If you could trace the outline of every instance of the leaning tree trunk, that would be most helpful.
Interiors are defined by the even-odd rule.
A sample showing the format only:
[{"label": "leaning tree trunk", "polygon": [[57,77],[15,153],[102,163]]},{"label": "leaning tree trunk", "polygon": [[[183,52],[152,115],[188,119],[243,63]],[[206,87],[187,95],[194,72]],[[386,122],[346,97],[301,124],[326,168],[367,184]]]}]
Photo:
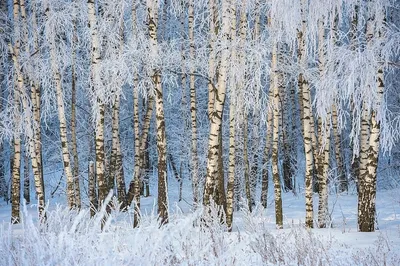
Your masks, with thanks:
[{"label": "leaning tree trunk", "polygon": [[[166,144],[165,125],[163,95],[161,80],[161,76],[158,69],[154,69],[152,79],[156,97],[155,99],[156,117],[156,126],[157,132],[156,136],[158,156],[158,214],[160,219],[160,223],[163,224],[168,223],[168,212],[167,189],[167,166],[166,162],[167,158],[166,150],[167,148]],[[150,48],[151,57],[155,60],[158,56],[157,23],[157,15],[158,1],[147,0],[148,16],[149,22],[148,20]]]},{"label": "leaning tree trunk", "polygon": [[203,200],[203,204],[207,206],[215,199],[217,188],[216,178],[220,177],[222,169],[220,169],[219,160],[221,153],[222,138],[219,137],[222,129],[222,116],[225,99],[227,83],[228,61],[230,52],[229,51],[230,21],[231,12],[230,7],[230,0],[222,0],[222,44],[224,45],[221,49],[221,56],[218,77],[218,83],[216,88],[214,88],[215,92],[214,107],[211,116],[211,122],[208,146],[207,169],[206,180]]}]

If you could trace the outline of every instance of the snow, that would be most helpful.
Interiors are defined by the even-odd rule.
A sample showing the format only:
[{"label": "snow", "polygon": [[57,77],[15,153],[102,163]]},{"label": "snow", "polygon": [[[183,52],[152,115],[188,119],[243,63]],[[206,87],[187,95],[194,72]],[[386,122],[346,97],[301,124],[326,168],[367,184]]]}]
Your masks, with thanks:
[{"label": "snow", "polygon": [[[67,210],[61,199],[51,201],[48,207],[48,222],[46,226],[38,224],[35,204],[24,207],[22,223],[18,225],[10,225],[10,206],[2,202],[0,208],[0,236],[0,265],[400,265],[400,189],[377,192],[377,225],[379,229],[373,233],[357,233],[357,194],[330,195],[329,212],[332,218],[329,228],[307,230],[303,228],[305,213],[304,194],[283,193],[284,229],[275,229],[272,193],[269,197],[268,207],[265,211],[259,204],[251,214],[245,209],[234,213],[234,221],[233,232],[229,233],[224,225],[219,222],[218,211],[214,208],[208,211],[201,210],[191,211],[190,183],[186,181],[183,189],[184,201],[177,202],[176,180],[170,180],[169,185],[172,189],[169,193],[170,203],[170,223],[162,226],[158,224],[156,214],[156,195],[142,199],[142,222],[140,228],[132,229],[132,212],[122,212],[115,207],[101,232],[103,211],[90,220],[88,208],[79,212]],[[317,209],[317,196],[313,201]]]}]

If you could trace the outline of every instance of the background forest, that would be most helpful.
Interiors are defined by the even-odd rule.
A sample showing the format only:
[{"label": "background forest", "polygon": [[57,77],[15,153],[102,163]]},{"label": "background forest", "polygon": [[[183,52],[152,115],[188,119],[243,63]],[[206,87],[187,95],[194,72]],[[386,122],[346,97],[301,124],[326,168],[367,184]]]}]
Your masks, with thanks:
[{"label": "background forest", "polygon": [[[377,193],[399,189],[400,162],[400,2],[396,0],[268,0],[149,0],[145,1],[127,0],[0,0],[0,195],[4,200],[1,206],[11,203],[11,223],[27,223],[21,206],[33,204],[39,219],[29,226],[50,232],[57,227],[57,222],[66,223],[66,229],[80,231],[84,226],[98,228],[85,236],[95,239],[99,229],[110,230],[111,216],[129,219],[128,228],[160,230],[166,234],[188,221],[172,213],[174,202],[185,202],[186,209],[193,211],[190,222],[207,225],[202,230],[204,239],[222,236],[235,228],[234,216],[239,214],[238,223],[254,224],[253,233],[265,231],[254,217],[265,209],[272,211],[276,229],[291,227],[282,208],[287,193],[302,199],[301,224],[307,228],[332,228],[332,211],[328,199],[353,194],[357,218],[355,231],[371,232],[378,228]],[[274,251],[272,243],[259,240],[253,252],[269,250],[270,254],[260,254],[261,263],[287,263],[287,250]],[[302,264],[312,264],[317,260],[328,263],[331,257],[321,258],[299,244],[307,236],[304,231],[293,232],[299,257],[308,252],[308,259],[288,258]],[[141,202],[154,197],[156,216],[153,220],[146,216]],[[236,260],[222,260],[214,246],[215,261],[203,261],[204,264],[231,264]],[[49,210],[46,204],[54,202],[69,206],[67,211]],[[121,237],[127,232],[116,229],[114,237]],[[165,264],[181,264],[176,256]],[[281,243],[283,236],[266,238]],[[14,237],[10,235],[3,243],[12,243]],[[393,207],[395,220],[400,206]],[[132,241],[141,242],[136,234]],[[31,264],[32,259],[18,263]]]}]

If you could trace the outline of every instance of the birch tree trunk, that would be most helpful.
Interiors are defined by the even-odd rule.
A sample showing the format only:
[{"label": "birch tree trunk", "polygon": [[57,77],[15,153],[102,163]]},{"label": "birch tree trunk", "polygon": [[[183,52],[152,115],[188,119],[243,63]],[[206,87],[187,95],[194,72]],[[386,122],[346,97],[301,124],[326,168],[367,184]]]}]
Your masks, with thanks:
[{"label": "birch tree trunk", "polygon": [[[366,164],[366,170],[362,175],[360,172],[360,186],[358,198],[358,227],[360,232],[372,232],[375,230],[376,208],[376,192],[377,172],[379,152],[380,130],[380,122],[377,118],[377,112],[381,111],[381,106],[383,99],[384,87],[384,72],[382,68],[378,68],[376,76],[376,94],[377,96],[375,108],[372,108],[370,120],[370,133],[367,145],[367,154],[365,157],[362,153],[361,160],[362,165]],[[369,17],[367,21],[367,46],[369,46],[370,40],[373,36],[380,38],[384,35],[382,23],[384,21],[379,21],[380,19],[385,20],[383,10],[379,10],[380,14],[373,18]],[[374,8],[372,5],[372,1],[368,1],[368,8],[372,10]],[[362,162],[364,157],[367,162]],[[367,109],[365,105],[363,109]]]},{"label": "birch tree trunk", "polygon": [[25,145],[24,154],[24,173],[23,192],[23,196],[27,205],[30,204],[30,181],[29,162],[29,153],[26,146]]},{"label": "birch tree trunk", "polygon": [[338,127],[338,120],[336,107],[335,103],[332,107],[332,125],[334,137],[335,157],[337,169],[337,173],[339,182],[339,193],[341,193],[348,190],[348,184],[344,169],[343,156],[342,158],[341,147],[341,135],[340,130]]},{"label": "birch tree trunk", "polygon": [[[112,151],[111,158],[115,165],[111,165],[112,172],[111,173],[111,179],[116,181],[117,187],[117,194],[118,200],[121,205],[120,208],[125,211],[127,205],[126,188],[125,183],[123,167],[123,159],[121,149],[120,130],[119,132],[120,122],[120,94],[116,93],[112,110]],[[121,55],[123,53],[124,41],[124,36],[123,29],[124,27],[122,19],[119,26],[120,34],[119,33],[120,41],[120,45],[119,50]]]},{"label": "birch tree trunk", "polygon": [[[39,221],[45,221],[46,215],[44,211],[45,203],[45,196],[43,180],[40,176],[39,164],[38,159],[36,152],[36,147],[34,138],[34,134],[32,131],[33,127],[29,116],[25,115],[24,119],[26,127],[26,134],[27,140],[29,144],[29,151],[32,162],[33,173],[35,178],[35,187],[38,200]],[[9,47],[12,58],[17,79],[15,89],[16,87],[17,96],[14,95],[14,100],[18,107],[20,98],[22,105],[23,110],[29,110],[30,108],[28,104],[26,96],[22,97],[24,90],[24,79],[21,66],[19,62],[20,40],[17,38],[13,47],[10,43]],[[13,0],[13,13],[14,21],[19,21],[19,4],[18,0]],[[15,36],[19,36],[19,23],[14,23]],[[13,165],[15,164],[13,161]]]},{"label": "birch tree trunk", "polygon": [[[37,159],[37,170],[33,169],[33,173],[36,179],[40,179],[40,183],[42,184],[42,191],[45,192],[44,185],[44,175],[42,154],[41,121],[41,91],[39,82],[36,79],[31,82],[31,97],[33,109],[33,115],[35,127],[35,134],[34,138],[35,148],[35,152]],[[37,29],[38,28],[36,16],[36,12],[35,5],[32,5],[32,25],[33,29]],[[39,43],[37,31],[33,30],[34,45],[34,51],[32,53],[39,50]]]},{"label": "birch tree trunk", "polygon": [[243,151],[244,171],[245,192],[247,203],[247,205],[250,212],[252,211],[251,199],[250,180],[250,176],[249,178],[250,172],[249,166],[248,145],[248,116],[245,114],[243,114],[244,117],[242,122],[243,136]]},{"label": "birch tree trunk", "polygon": [[[134,168],[134,175],[129,187],[127,198],[127,206],[130,206],[134,199],[134,219],[133,226],[136,227],[139,225],[140,205],[140,172],[142,167],[141,164],[141,141],[139,119],[140,121],[139,112],[139,104],[138,73],[135,72],[134,75],[133,99],[134,109],[134,142],[135,152],[134,159],[135,163]],[[138,36],[137,28],[136,9],[136,5],[133,5],[132,12],[132,29],[134,36]],[[147,121],[149,125],[151,114],[145,122],[145,126]],[[147,106],[149,106],[148,110],[152,110],[152,103]]]},{"label": "birch tree trunk", "polygon": [[[76,208],[74,183],[74,179],[72,171],[71,164],[69,149],[69,145],[67,135],[67,123],[65,115],[64,96],[62,86],[61,74],[57,65],[56,50],[56,40],[53,36],[48,39],[50,48],[50,56],[51,66],[53,74],[53,78],[55,82],[56,90],[57,107],[58,111],[59,125],[62,153],[63,165],[67,183],[67,189],[66,189],[68,204],[70,208]],[[46,16],[49,17],[50,10],[48,6],[46,9]]]},{"label": "birch tree trunk", "polygon": [[98,202],[97,200],[96,189],[95,170],[93,161],[91,161],[89,162],[88,173],[88,191],[90,206],[90,212],[92,218],[95,214],[98,207]]},{"label": "birch tree trunk", "polygon": [[[191,122],[192,126],[191,151],[191,161],[192,165],[191,170],[192,177],[193,197],[193,201],[196,206],[198,204],[199,194],[199,178],[197,147],[197,117],[196,94],[195,81],[194,70],[194,66],[191,66],[189,79],[190,97]],[[190,57],[192,61],[194,61],[195,55],[194,25],[194,5],[193,0],[189,0],[189,7],[188,11],[189,19],[188,23],[189,31],[190,53]]]},{"label": "birch tree trunk", "polygon": [[218,81],[217,88],[214,88],[215,92],[215,97],[214,108],[211,114],[211,122],[208,146],[207,169],[205,188],[203,200],[203,205],[210,206],[211,201],[216,200],[217,184],[215,179],[220,176],[221,172],[219,161],[221,149],[220,148],[222,144],[221,142],[220,135],[222,127],[222,116],[226,93],[227,73],[229,54],[230,54],[229,47],[230,26],[231,6],[229,0],[222,0],[222,43],[223,47],[221,47],[221,61],[218,76]]},{"label": "birch tree trunk", "polygon": [[218,31],[217,12],[215,0],[209,0],[209,4],[210,16],[209,25],[210,33],[209,46],[210,52],[209,50],[208,71],[209,80],[208,85],[208,115],[210,122],[212,115],[214,109],[215,97],[216,89],[214,85],[215,75],[216,75],[215,70],[215,63],[216,53],[215,51],[216,35]]},{"label": "birch tree trunk", "polygon": [[[11,215],[11,221],[14,225],[20,222],[20,186],[21,188],[20,181],[20,174],[21,152],[21,140],[19,136],[15,136],[13,142],[13,149],[14,151],[12,169],[12,173],[11,196],[11,204],[12,202],[11,210],[12,208]],[[18,98],[18,94],[17,92],[17,96]]]},{"label": "birch tree trunk", "polygon": [[[353,156],[353,160],[351,163],[351,173],[352,177],[356,184],[357,192],[359,192],[360,163],[359,148],[354,145],[354,141],[350,143],[350,148],[352,152]],[[358,20],[359,6],[355,5],[351,22],[350,38],[352,51],[353,50],[354,50],[358,47],[358,43],[357,39],[358,35]],[[354,103],[352,101],[350,107],[353,112],[354,107],[355,109]],[[351,121],[354,119],[351,117],[353,119],[349,120]],[[353,126],[352,123],[351,126]]]},{"label": "birch tree trunk", "polygon": [[[6,180],[5,174],[4,159],[4,143],[0,143],[0,197],[3,197],[4,201],[8,202],[8,186]],[[0,84],[2,84],[5,78],[6,69],[6,65],[5,62],[0,62]],[[1,1],[0,4],[0,11],[4,13],[5,14],[7,14],[8,10],[8,2],[6,1]],[[0,86],[0,112],[2,112],[4,107],[3,104],[4,91],[2,86]],[[1,23],[4,21],[0,21]]]},{"label": "birch tree trunk", "polygon": [[120,107],[120,96],[118,93],[115,97],[115,101],[113,106],[112,125],[112,161],[113,165],[111,165],[113,170],[111,174],[111,179],[116,181],[117,185],[117,192],[118,200],[121,205],[121,209],[125,209],[127,205],[126,202],[127,198],[126,197],[125,182],[123,174],[123,164],[120,143],[119,121],[120,121],[119,111]]},{"label": "birch tree trunk", "polygon": [[72,51],[72,57],[71,76],[72,80],[71,81],[71,140],[72,144],[73,166],[73,170],[74,186],[75,200],[76,206],[79,210],[81,207],[80,184],[79,175],[79,160],[77,146],[76,120],[76,72],[75,68],[76,58],[76,50],[75,46],[77,39],[76,26],[76,22],[74,19],[74,32],[72,46],[73,44]]},{"label": "birch tree trunk", "polygon": [[[235,179],[236,152],[236,144],[235,140],[236,134],[235,130],[236,124],[236,82],[234,78],[231,73],[230,95],[229,118],[229,155],[228,174],[227,193],[226,206],[226,221],[229,232],[232,230],[233,218]],[[231,38],[232,42],[235,42],[236,36],[236,5],[233,3],[231,3],[231,10],[233,14],[231,24]],[[234,46],[231,52],[231,60],[236,62],[237,58],[237,52]]]},{"label": "birch tree trunk", "polygon": [[[330,152],[330,114],[329,112],[325,123],[322,123],[321,117],[319,120],[319,146],[321,150],[324,146],[324,152],[319,156],[318,175],[319,198],[318,217],[318,224],[319,228],[325,228],[326,226],[328,215],[328,190],[327,186],[329,170]],[[321,79],[325,78],[324,77],[324,71],[326,58],[325,39],[325,31],[323,19],[322,17],[318,22],[318,50],[319,70]]]},{"label": "birch tree trunk", "polygon": [[279,138],[279,128],[280,112],[279,89],[279,75],[277,58],[278,48],[278,43],[275,43],[273,47],[272,58],[272,80],[270,90],[273,90],[273,130],[272,153],[272,167],[274,187],[275,201],[275,209],[276,227],[279,229],[283,228],[283,219],[281,187],[278,162]]},{"label": "birch tree trunk", "polygon": [[[305,172],[305,186],[306,208],[306,222],[305,220],[306,227],[311,228],[313,227],[313,189],[312,185],[313,175],[313,149],[312,140],[314,132],[314,125],[312,122],[312,116],[310,96],[310,90],[308,82],[305,78],[304,73],[300,73],[298,78],[299,88],[301,88],[301,94],[302,100],[301,100],[303,107],[302,117],[304,144],[306,165]],[[299,62],[304,70],[307,66],[307,62],[306,53],[307,49],[305,35],[306,37],[306,29],[307,25],[306,20],[307,0],[301,0],[302,27],[299,33]]]},{"label": "birch tree trunk", "polygon": [[105,108],[103,100],[101,97],[102,92],[97,91],[102,88],[98,88],[95,85],[98,73],[98,65],[101,63],[99,38],[98,34],[96,13],[95,2],[94,0],[87,0],[88,8],[88,23],[90,31],[91,39],[91,78],[93,85],[92,86],[93,91],[97,96],[97,114],[95,136],[95,145],[96,161],[95,165],[96,171],[96,177],[98,184],[98,194],[99,208],[103,203],[108,194],[108,186],[107,181],[105,175],[105,163],[104,140],[104,122]]},{"label": "birch tree trunk", "polygon": [[[161,75],[158,69],[154,69],[153,77],[152,78],[156,96],[155,102],[156,112],[156,122],[157,134],[156,134],[158,158],[158,214],[160,219],[160,223],[163,224],[168,223],[168,212],[167,189],[167,167],[166,163],[167,157],[166,151],[167,147],[166,145],[165,124],[164,112],[163,93],[161,82]],[[158,1],[147,0],[147,4],[149,24],[149,29],[150,51],[152,58],[154,59],[158,58],[157,21],[157,15]]]},{"label": "birch tree trunk", "polygon": [[[267,119],[267,126],[266,139],[265,143],[264,152],[262,180],[261,201],[261,203],[265,209],[266,207],[267,209],[268,188],[269,184],[269,174],[268,170],[269,168],[269,163],[271,156],[271,151],[272,143],[271,143],[273,136],[273,108],[268,108]],[[273,90],[271,90],[270,89],[268,98],[270,99],[270,102],[272,102],[273,96]]]},{"label": "birch tree trunk", "polygon": [[[338,189],[339,193],[341,193],[348,190],[348,183],[345,172],[342,152],[341,145],[341,131],[338,126],[337,104],[335,102],[332,106],[332,127],[333,131],[335,152],[335,156],[337,171]],[[339,16],[336,8],[333,15],[334,17],[333,22],[333,26],[331,36],[331,45],[337,45],[338,37],[338,30]],[[354,28],[349,32],[352,36]],[[351,42],[353,42],[353,36],[350,37]],[[357,27],[357,25],[354,26]]]}]

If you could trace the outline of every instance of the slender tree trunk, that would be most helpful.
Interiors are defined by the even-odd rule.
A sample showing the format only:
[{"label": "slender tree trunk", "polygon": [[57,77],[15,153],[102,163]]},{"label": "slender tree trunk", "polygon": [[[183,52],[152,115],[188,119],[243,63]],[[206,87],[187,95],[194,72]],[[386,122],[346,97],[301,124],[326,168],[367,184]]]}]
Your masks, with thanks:
[{"label": "slender tree trunk", "polygon": [[338,127],[338,120],[336,107],[335,103],[332,107],[332,124],[334,137],[335,157],[337,169],[337,173],[339,182],[339,193],[341,193],[348,190],[348,184],[344,169],[344,166],[343,159],[341,151],[342,151],[341,146],[341,135],[340,130]]},{"label": "slender tree trunk", "polygon": [[[21,152],[21,141],[19,133],[15,133],[13,140],[13,157],[11,166],[12,168],[11,194],[11,223],[15,224],[20,222],[20,174]],[[14,103],[19,112],[20,107],[19,100],[20,96],[20,92],[16,89],[14,92]],[[22,75],[18,72],[19,68],[15,67],[17,71],[17,82],[19,85],[19,89],[22,89],[23,83]],[[14,122],[17,128],[20,121],[18,113],[16,117]],[[14,7],[14,13],[15,11],[15,5]],[[15,62],[17,59],[15,57]]]},{"label": "slender tree trunk", "polygon": [[230,0],[223,0],[222,3],[222,43],[226,44],[221,50],[221,61],[219,71],[217,88],[215,88],[215,99],[214,108],[211,115],[211,122],[209,138],[207,164],[207,169],[205,189],[203,200],[204,205],[209,206],[211,201],[215,200],[217,189],[216,178],[220,177],[221,171],[219,164],[219,159],[221,156],[221,151],[220,146],[222,145],[220,135],[222,127],[222,116],[225,99],[227,80],[227,74],[229,54],[230,54],[228,45],[230,33],[230,11]]},{"label": "slender tree trunk", "polygon": [[[25,116],[24,118],[26,126],[26,133],[29,145],[29,151],[31,156],[33,172],[35,179],[35,184],[36,192],[38,199],[39,220],[45,221],[46,215],[44,211],[45,203],[45,196],[43,180],[40,176],[38,158],[36,153],[34,135],[32,131],[32,125],[31,121],[29,117]],[[16,86],[16,90],[18,95],[22,95],[24,91],[24,79],[23,75],[22,70],[19,63],[20,41],[19,39],[16,39],[13,47],[10,43],[9,47],[12,58],[17,79]],[[13,11],[14,21],[18,21],[19,15],[19,4],[18,0],[13,0]],[[22,109],[27,110],[30,108],[27,101],[27,97],[21,97]],[[15,22],[14,29],[17,37],[19,34],[19,24]],[[17,98],[14,99],[17,101]]]},{"label": "slender tree trunk", "polygon": [[[193,197],[194,205],[198,204],[199,194],[199,189],[198,185],[199,181],[199,171],[197,149],[197,117],[196,94],[195,82],[194,69],[193,65],[190,70],[189,84],[190,92],[190,99],[191,121],[192,127],[191,150],[191,161],[192,165],[191,170],[192,177]],[[194,28],[194,5],[193,0],[189,0],[189,19],[188,23],[189,29],[190,55],[191,60],[194,60],[195,56],[195,51]]]},{"label": "slender tree trunk", "polygon": [[[308,82],[305,78],[304,73],[300,73],[298,78],[299,88],[301,88],[301,93],[303,109],[302,115],[303,133],[306,164],[305,173],[305,186],[306,208],[306,222],[305,220],[306,227],[311,228],[313,227],[313,189],[312,185],[313,175],[313,147],[312,142],[314,131],[314,125],[312,122],[312,115],[310,96],[310,88]],[[302,22],[302,28],[299,34],[299,58],[300,64],[303,68],[307,68],[307,62],[306,53],[307,49],[306,44],[306,14],[307,2],[306,0],[302,0],[301,4]]]},{"label": "slender tree trunk", "polygon": [[20,174],[21,152],[21,141],[19,136],[15,137],[13,142],[14,144],[13,148],[14,150],[12,170],[11,203],[12,201],[11,221],[14,225],[15,224],[20,222]]},{"label": "slender tree trunk", "polygon": [[276,225],[278,229],[283,228],[283,219],[281,187],[278,162],[279,138],[279,127],[280,113],[279,90],[279,75],[277,58],[278,48],[278,43],[275,43],[273,47],[272,58],[272,78],[271,82],[272,88],[269,89],[273,91],[273,130],[272,153],[272,167],[274,187],[275,201],[275,207]]},{"label": "slender tree trunk", "polygon": [[[269,180],[268,165],[270,160],[272,143],[271,143],[273,136],[273,108],[268,108],[267,119],[267,126],[266,139],[265,143],[264,152],[262,180],[261,201],[261,203],[265,209],[267,207],[268,190]],[[273,96],[273,90],[269,90],[269,101],[272,102]]]},{"label": "slender tree trunk", "polygon": [[90,206],[90,211],[91,217],[93,217],[97,211],[98,205],[96,189],[95,170],[93,161],[91,161],[89,162],[88,173],[88,191]]},{"label": "slender tree trunk", "polygon": [[[158,156],[158,214],[160,219],[160,223],[163,224],[168,223],[168,212],[167,189],[167,177],[166,152],[167,146],[166,146],[165,123],[164,113],[163,92],[161,82],[161,75],[157,69],[154,69],[153,77],[152,78],[156,96],[155,102],[156,114],[156,124],[157,132],[156,136]],[[158,6],[157,1],[147,0],[147,4],[149,24],[149,35],[151,56],[155,59],[158,55],[157,46],[158,46],[157,33],[157,10]]]},{"label": "slender tree trunk", "polygon": [[[33,109],[33,115],[35,127],[35,134],[34,139],[35,147],[34,145],[35,152],[37,159],[36,158],[37,164],[37,171],[33,170],[34,175],[36,179],[40,179],[40,182],[42,186],[41,190],[44,192],[45,191],[44,186],[44,175],[42,153],[41,126],[41,91],[39,82],[36,79],[31,82],[31,97]],[[33,53],[39,50],[39,42],[37,34],[37,31],[33,29],[33,37],[34,51],[30,52]],[[38,27],[36,17],[36,12],[35,5],[32,5],[32,28],[37,29]]]},{"label": "slender tree trunk", "polygon": [[75,45],[77,37],[76,21],[74,19],[74,30],[72,56],[72,66],[71,75],[72,79],[71,96],[71,140],[72,144],[73,166],[73,170],[72,168],[73,174],[74,182],[75,200],[76,206],[79,210],[81,207],[80,184],[79,175],[79,160],[77,146],[76,122],[76,72],[75,68],[76,56]]},{"label": "slender tree trunk", "polygon": [[291,172],[293,175],[293,190],[292,190],[295,195],[297,194],[297,189],[296,170],[298,161],[297,160],[297,147],[298,141],[297,128],[297,124],[298,118],[302,118],[301,117],[297,111],[297,105],[295,88],[295,84],[291,84],[290,94],[291,106],[292,104],[292,109],[291,116],[292,114],[291,125],[292,152],[291,163]]},{"label": "slender tree trunk", "polygon": [[[135,163],[134,168],[134,175],[129,187],[127,198],[127,206],[131,205],[131,204],[134,199],[134,219],[133,226],[136,227],[139,225],[140,205],[140,182],[141,160],[141,141],[139,119],[140,121],[139,112],[139,93],[138,84],[139,82],[138,77],[138,73],[134,72],[134,89],[133,93],[134,115],[134,144],[135,150],[134,159]],[[138,35],[137,28],[136,9],[136,5],[133,5],[132,14],[132,30],[135,37]],[[149,102],[148,109],[152,110],[152,103]],[[150,115],[147,121],[150,125]]]},{"label": "slender tree trunk", "polygon": [[120,118],[119,116],[120,102],[120,96],[118,93],[115,97],[115,101],[113,106],[112,125],[112,152],[111,156],[112,160],[112,165],[111,166],[113,170],[111,173],[111,178],[116,181],[117,185],[117,192],[118,200],[121,205],[121,209],[125,209],[126,205],[126,193],[125,182],[123,174],[123,167],[122,154],[120,144],[119,122]]},{"label": "slender tree trunk", "polygon": [[[235,181],[236,147],[235,139],[236,115],[236,83],[232,81],[230,89],[230,95],[229,118],[229,154],[228,175],[226,207],[226,221],[229,231],[233,230],[232,229],[233,219],[233,215],[234,193]],[[236,7],[233,2],[231,9],[233,13],[231,24],[231,38],[234,43],[236,36]],[[231,60],[235,61],[237,56],[235,47],[231,52]],[[233,78],[231,73],[231,79]]]},{"label": "slender tree trunk", "polygon": [[[55,82],[56,88],[57,107],[58,111],[59,125],[61,143],[62,151],[62,155],[64,170],[66,176],[67,182],[67,194],[68,204],[70,208],[76,207],[75,196],[74,183],[74,179],[71,167],[70,158],[69,147],[67,135],[67,123],[65,115],[66,114],[65,110],[62,85],[61,75],[58,69],[55,52],[56,54],[55,39],[50,40],[50,53],[53,76]],[[49,9],[46,11],[49,12]]]},{"label": "slender tree trunk", "polygon": [[25,147],[24,152],[24,179],[23,194],[25,201],[26,204],[30,204],[30,181],[29,162],[29,153],[27,149],[29,148]]},{"label": "slender tree trunk", "polygon": [[[328,190],[327,185],[329,172],[330,150],[330,137],[331,133],[330,126],[330,121],[331,119],[329,112],[324,124],[321,117],[318,121],[319,127],[319,146],[320,148],[319,153],[318,178],[319,196],[318,219],[318,224],[319,228],[325,228],[327,223],[328,215]],[[318,22],[318,43],[319,41],[318,50],[319,70],[321,79],[325,78],[323,73],[324,73],[326,57],[325,38],[325,34],[324,21],[322,17]],[[324,153],[321,152],[322,146]]]},{"label": "slender tree trunk", "polygon": [[[322,171],[322,175],[319,175],[319,198],[318,219],[318,224],[319,228],[325,228],[327,224],[328,220],[328,189],[327,185],[329,172],[330,150],[330,124],[325,124],[323,128],[324,135],[326,139],[324,143],[323,142],[324,152],[322,158],[323,158]],[[329,116],[326,123],[330,120]]]},{"label": "slender tree trunk", "polygon": [[[154,99],[153,97],[149,97],[147,108],[144,118],[141,136],[139,133],[139,110],[138,98],[139,94],[138,90],[134,90],[134,111],[135,151],[135,161],[134,178],[130,184],[128,195],[128,206],[131,204],[133,199],[139,203],[137,199],[140,199],[140,185],[142,173],[145,167],[145,155],[147,139],[150,126],[151,117],[153,112]],[[137,78],[134,79],[137,80]]]},{"label": "slender tree trunk", "polygon": [[99,38],[98,34],[95,1],[93,0],[87,0],[88,8],[88,14],[89,26],[91,37],[91,47],[92,45],[91,53],[91,76],[93,93],[97,94],[97,114],[95,134],[96,172],[96,177],[98,184],[98,189],[99,191],[98,196],[99,206],[101,205],[109,193],[107,181],[105,175],[105,163],[104,140],[104,130],[105,108],[103,100],[97,87],[95,84],[96,77],[98,74],[98,65],[101,63]]},{"label": "slender tree trunk", "polygon": [[[58,68],[57,64],[56,53],[56,48],[55,39],[49,39],[50,47],[50,51],[51,65],[56,88],[57,107],[58,111],[59,125],[60,135],[62,151],[62,157],[63,161],[64,171],[67,181],[67,194],[68,204],[70,208],[76,207],[75,197],[74,180],[71,164],[68,141],[67,134],[67,123],[65,115],[66,114],[65,110],[62,85],[61,75]],[[50,12],[49,7],[47,7],[46,12],[46,16],[49,17],[48,12]]]},{"label": "slender tree trunk", "polygon": [[250,172],[249,166],[248,145],[248,117],[245,113],[244,115],[243,122],[242,121],[243,135],[243,150],[244,170],[245,191],[248,208],[251,213],[252,210],[251,199],[251,195],[250,186],[251,188],[250,181],[250,176],[249,178]]},{"label": "slender tree trunk", "polygon": [[[375,230],[376,202],[376,192],[377,172],[379,153],[380,129],[380,122],[377,118],[377,112],[381,111],[381,106],[383,99],[384,87],[384,72],[382,68],[378,68],[376,76],[376,94],[377,96],[375,109],[372,109],[370,119],[370,133],[367,145],[366,156],[362,153],[361,158],[361,164],[366,166],[365,172],[360,173],[360,186],[358,198],[358,229],[362,232],[372,232]],[[383,26],[379,25],[384,21],[378,21],[379,17],[384,17],[383,10],[379,11],[383,12],[374,18],[369,18],[367,22],[367,46],[369,46],[372,37],[382,38],[384,34],[383,30]],[[368,1],[368,8],[373,9],[372,1]],[[364,106],[364,110],[368,107]],[[360,169],[365,170],[361,166]],[[367,162],[364,162],[364,157]]]},{"label": "slender tree trunk", "polygon": [[218,22],[216,5],[215,0],[209,0],[209,4],[210,16],[209,24],[210,34],[209,45],[210,53],[209,51],[208,70],[209,81],[208,84],[208,115],[210,122],[212,115],[214,109],[215,97],[216,89],[214,85],[215,76],[216,76],[215,66],[216,50],[215,52],[216,35],[218,31]]},{"label": "slender tree trunk", "polygon": [[[4,200],[4,201],[8,202],[8,186],[6,180],[5,174],[4,159],[4,148],[3,143],[0,143],[0,195]],[[1,85],[5,77],[5,69],[5,65],[4,65],[0,63],[1,70],[0,71],[0,83]],[[3,88],[0,84],[0,113],[3,111]],[[5,4],[3,7],[2,5],[0,10],[6,12],[7,8]],[[4,11],[3,9],[4,6]]]},{"label": "slender tree trunk", "polygon": [[[359,150],[355,150],[358,148],[354,145],[354,139],[350,144],[350,148],[352,152],[353,156],[353,160],[350,167],[351,169],[351,173],[352,177],[356,184],[357,192],[359,192],[359,182],[358,184],[360,173],[360,161]],[[358,38],[358,18],[359,6],[355,5],[351,22],[351,29],[349,33],[350,35],[351,46],[352,50],[356,49],[358,45],[357,36]],[[355,109],[354,103],[352,101],[350,107],[353,112],[354,107]],[[353,117],[352,119],[349,121],[353,121]]]},{"label": "slender tree trunk", "polygon": [[[286,107],[281,109],[281,119],[280,119],[282,127],[281,128],[283,150],[282,148],[283,155],[283,159],[282,166],[284,188],[285,192],[293,190],[293,186],[292,177],[294,173],[292,172],[291,157],[293,153],[291,145],[290,133],[288,124],[290,119],[289,116],[289,107],[288,109],[289,104],[287,100],[287,94],[286,90],[283,86],[283,81],[279,83],[280,97],[282,102],[281,107]],[[285,77],[281,72],[280,74],[284,79]],[[280,50],[279,55],[283,52]],[[279,62],[283,62],[280,59]]]}]

